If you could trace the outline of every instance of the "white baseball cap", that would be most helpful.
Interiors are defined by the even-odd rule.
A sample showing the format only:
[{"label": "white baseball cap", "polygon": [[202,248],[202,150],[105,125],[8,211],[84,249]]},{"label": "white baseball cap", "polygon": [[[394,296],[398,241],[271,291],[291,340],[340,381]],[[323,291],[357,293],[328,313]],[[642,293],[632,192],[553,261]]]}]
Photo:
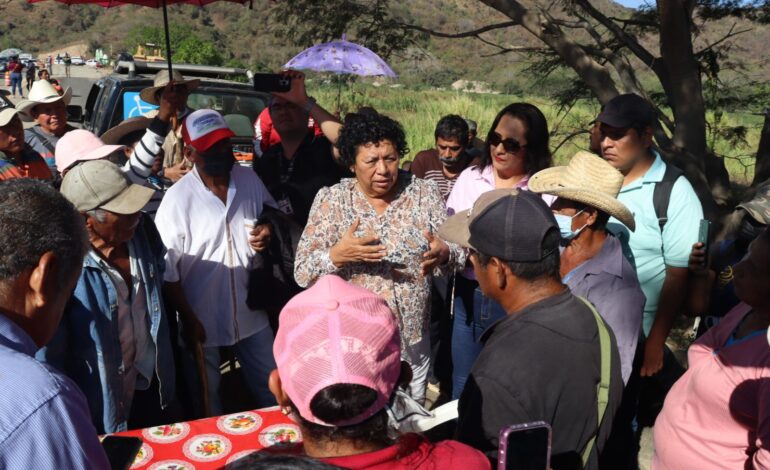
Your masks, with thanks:
[{"label": "white baseball cap", "polygon": [[220,113],[210,109],[201,109],[190,114],[184,121],[182,131],[183,139],[186,144],[192,146],[197,152],[204,152],[223,139],[230,138],[235,136]]}]

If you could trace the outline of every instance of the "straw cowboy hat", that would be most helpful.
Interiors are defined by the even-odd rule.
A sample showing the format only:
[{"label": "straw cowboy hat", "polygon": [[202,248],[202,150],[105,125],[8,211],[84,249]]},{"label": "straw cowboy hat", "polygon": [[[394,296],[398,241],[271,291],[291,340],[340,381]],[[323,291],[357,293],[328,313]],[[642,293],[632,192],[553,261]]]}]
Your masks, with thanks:
[{"label": "straw cowboy hat", "polygon": [[33,83],[29,93],[28,98],[18,103],[16,107],[24,121],[30,122],[34,120],[31,114],[32,109],[39,104],[45,104],[63,100],[65,106],[69,105],[72,95],[72,90],[69,86],[64,91],[63,95],[59,95],[59,93],[49,81],[45,80],[38,80]]},{"label": "straw cowboy hat", "polygon": [[[159,101],[156,96],[157,92],[165,87],[170,82],[168,70],[164,69],[156,73],[153,86],[143,89],[140,93],[140,98],[146,102],[155,105],[160,105]],[[173,82],[177,85],[182,85],[186,86],[188,93],[197,88],[201,84],[199,79],[186,80],[181,73],[174,69],[173,74]]]},{"label": "straw cowboy hat", "polygon": [[758,222],[765,225],[770,225],[770,181],[769,181],[759,186],[754,197],[749,201],[739,204],[737,207],[745,210]]},{"label": "straw cowboy hat", "polygon": [[533,175],[528,182],[529,190],[538,193],[544,193],[588,205],[604,212],[617,219],[631,230],[635,231],[635,223],[633,215],[626,206],[616,199],[622,186],[624,178],[620,172],[600,157],[588,152],[581,151],[574,155],[567,166],[562,166],[545,169]]},{"label": "straw cowboy hat", "polygon": [[100,136],[101,140],[106,144],[111,145],[117,145],[122,138],[134,132],[147,129],[152,121],[153,120],[147,117],[140,116],[127,119],[123,121],[119,124],[111,128]]}]

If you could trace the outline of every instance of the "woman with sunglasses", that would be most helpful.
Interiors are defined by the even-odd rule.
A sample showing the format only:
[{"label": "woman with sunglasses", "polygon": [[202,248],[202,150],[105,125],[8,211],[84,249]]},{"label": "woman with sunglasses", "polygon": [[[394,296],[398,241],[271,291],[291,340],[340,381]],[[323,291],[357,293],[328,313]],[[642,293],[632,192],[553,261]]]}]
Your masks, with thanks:
[{"label": "woman with sunglasses", "polygon": [[[529,176],[552,165],[552,158],[549,146],[549,134],[546,118],[538,108],[528,103],[513,103],[501,110],[494,120],[486,139],[486,145],[479,165],[471,166],[461,173],[447,201],[449,215],[471,208],[480,195],[490,190],[506,188],[528,189]],[[480,336],[483,331],[498,319],[506,315],[499,305],[482,294],[475,279],[472,268],[466,268],[456,279],[454,294],[454,314],[452,338],[452,361],[453,365],[452,394],[453,399],[459,399],[474,362],[481,350]]]}]

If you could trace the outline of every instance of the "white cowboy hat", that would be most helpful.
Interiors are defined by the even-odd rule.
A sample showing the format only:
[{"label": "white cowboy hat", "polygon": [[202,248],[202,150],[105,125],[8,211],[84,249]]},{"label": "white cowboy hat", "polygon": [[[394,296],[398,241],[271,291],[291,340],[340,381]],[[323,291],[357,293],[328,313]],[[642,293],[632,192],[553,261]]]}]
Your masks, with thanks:
[{"label": "white cowboy hat", "polygon": [[45,80],[39,80],[34,82],[31,88],[27,99],[21,101],[17,104],[16,108],[24,121],[30,122],[34,120],[31,114],[32,109],[37,105],[55,102],[62,99],[65,105],[69,105],[72,95],[71,87],[67,87],[61,96],[49,81]]},{"label": "white cowboy hat", "polygon": [[[170,82],[168,70],[164,69],[156,73],[153,83],[153,86],[141,90],[140,97],[145,102],[156,105],[160,104],[156,96],[157,92],[165,87]],[[200,84],[200,80],[196,79],[189,80],[185,80],[182,74],[175,69],[173,72],[173,80],[175,85],[182,85],[186,86],[188,93],[197,88]]]},{"label": "white cowboy hat", "polygon": [[528,182],[529,190],[538,193],[544,193],[584,204],[602,211],[617,219],[631,230],[635,231],[635,223],[633,215],[625,205],[616,199],[622,186],[624,178],[620,172],[602,158],[592,153],[581,151],[574,155],[567,166],[562,166],[545,169],[533,175]]}]

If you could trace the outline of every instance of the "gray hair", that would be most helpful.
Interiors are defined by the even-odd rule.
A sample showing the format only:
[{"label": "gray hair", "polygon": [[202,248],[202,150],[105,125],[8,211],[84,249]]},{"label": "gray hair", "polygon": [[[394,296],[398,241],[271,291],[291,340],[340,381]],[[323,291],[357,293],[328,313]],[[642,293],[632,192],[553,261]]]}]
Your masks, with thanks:
[{"label": "gray hair", "polygon": [[88,247],[88,240],[82,217],[70,202],[47,184],[31,179],[13,179],[0,182],[0,281],[11,280],[26,270],[37,265],[41,256],[47,252],[53,252],[66,271],[59,271],[59,278],[63,281],[80,270]]},{"label": "gray hair", "polygon": [[98,209],[93,209],[85,212],[85,214],[91,217],[96,220],[100,223],[104,223],[106,219],[106,216],[105,211],[106,210],[97,208]]}]

